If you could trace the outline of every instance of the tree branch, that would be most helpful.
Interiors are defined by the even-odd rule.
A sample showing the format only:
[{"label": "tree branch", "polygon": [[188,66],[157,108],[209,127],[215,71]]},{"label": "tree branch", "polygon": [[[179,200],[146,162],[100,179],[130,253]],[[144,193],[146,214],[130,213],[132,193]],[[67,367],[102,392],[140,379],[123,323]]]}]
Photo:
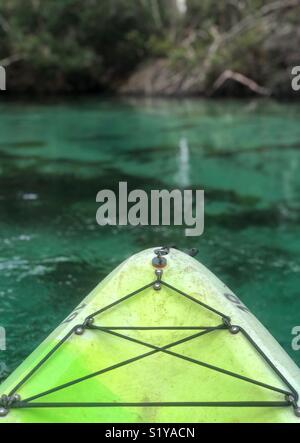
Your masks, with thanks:
[{"label": "tree branch", "polygon": [[214,83],[213,85],[212,92],[214,92],[220,88],[227,80],[232,80],[241,84],[245,86],[254,92],[260,95],[266,96],[270,96],[270,91],[266,88],[259,85],[253,80],[238,72],[236,72],[229,70],[225,70],[218,78]]}]

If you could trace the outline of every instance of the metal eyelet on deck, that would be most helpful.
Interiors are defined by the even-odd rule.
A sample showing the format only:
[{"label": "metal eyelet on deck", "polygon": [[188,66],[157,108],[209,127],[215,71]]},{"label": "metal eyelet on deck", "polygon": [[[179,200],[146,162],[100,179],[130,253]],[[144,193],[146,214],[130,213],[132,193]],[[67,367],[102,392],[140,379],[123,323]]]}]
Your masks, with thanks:
[{"label": "metal eyelet on deck", "polygon": [[76,330],[74,331],[76,335],[82,335],[84,332],[84,327],[82,326],[78,326],[74,329]]},{"label": "metal eyelet on deck", "polygon": [[10,407],[17,403],[21,401],[21,397],[19,394],[15,393],[10,396],[3,394],[0,399],[1,406],[0,409],[0,417],[5,417],[9,412]]},{"label": "metal eyelet on deck", "polygon": [[153,289],[155,289],[157,291],[161,289],[161,285],[160,282],[157,281],[157,283],[156,281],[153,285]]},{"label": "metal eyelet on deck", "polygon": [[5,407],[0,407],[0,417],[5,417],[8,413],[8,409],[4,408]]},{"label": "metal eyelet on deck", "polygon": [[240,331],[240,327],[236,325],[231,325],[229,329],[230,333],[235,334],[236,334]]},{"label": "metal eyelet on deck", "polygon": [[297,404],[296,398],[292,395],[290,394],[285,396],[286,401],[287,401],[293,406],[294,412],[297,417],[300,417],[300,408]]},{"label": "metal eyelet on deck", "polygon": [[84,328],[88,328],[93,325],[94,321],[94,318],[92,317],[87,317],[84,322],[83,325]]}]

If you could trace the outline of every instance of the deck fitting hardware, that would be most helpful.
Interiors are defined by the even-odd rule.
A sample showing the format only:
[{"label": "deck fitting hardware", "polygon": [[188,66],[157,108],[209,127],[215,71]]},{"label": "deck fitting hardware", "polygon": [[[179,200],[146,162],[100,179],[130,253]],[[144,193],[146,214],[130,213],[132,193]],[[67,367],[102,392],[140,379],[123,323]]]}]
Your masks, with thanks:
[{"label": "deck fitting hardware", "polygon": [[300,407],[298,406],[296,398],[292,395],[286,395],[285,397],[286,401],[288,401],[290,403],[294,410],[295,415],[298,417],[300,417]]},{"label": "deck fitting hardware", "polygon": [[8,409],[4,408],[5,407],[0,407],[0,417],[5,417],[8,413],[9,412]]},{"label": "deck fitting hardware", "polygon": [[84,328],[89,328],[94,322],[94,318],[92,317],[87,317],[84,322],[83,325]]},{"label": "deck fitting hardware", "polygon": [[169,251],[169,248],[167,247],[162,247],[154,250],[154,254],[157,256],[152,259],[152,265],[156,268],[164,268],[167,264],[167,259],[163,256],[168,255]]},{"label": "deck fitting hardware", "polygon": [[79,326],[76,327],[74,331],[76,335],[82,335],[84,332],[84,327],[79,325]]},{"label": "deck fitting hardware", "polygon": [[229,329],[230,333],[235,334],[236,334],[240,331],[240,327],[236,325],[231,325]]},{"label": "deck fitting hardware", "polygon": [[161,285],[159,281],[155,282],[153,285],[153,289],[157,291],[161,289]]},{"label": "deck fitting hardware", "polygon": [[3,394],[0,398],[0,417],[5,417],[9,412],[10,407],[17,403],[21,401],[21,397],[19,394],[15,393],[11,395],[9,395]]}]

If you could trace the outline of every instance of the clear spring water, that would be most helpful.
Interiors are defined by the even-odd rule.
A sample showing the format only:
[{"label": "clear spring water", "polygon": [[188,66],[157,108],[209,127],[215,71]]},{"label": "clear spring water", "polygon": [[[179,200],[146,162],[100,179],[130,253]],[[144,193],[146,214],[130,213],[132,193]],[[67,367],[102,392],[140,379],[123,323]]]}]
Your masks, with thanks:
[{"label": "clear spring water", "polygon": [[[230,286],[269,329],[295,361],[300,365],[300,351],[292,351],[292,327],[300,324],[300,172],[300,104],[281,104],[269,101],[138,100],[111,100],[81,99],[40,104],[1,102],[0,107],[0,325],[6,328],[7,350],[0,353],[2,379],[10,373],[104,276],[129,255],[147,247],[162,244],[175,244],[181,248],[197,247],[200,251],[197,257]],[[117,227],[101,228],[96,224],[95,215],[97,208],[95,197],[99,189],[116,189],[120,180],[127,181],[130,189],[166,189],[181,188],[204,189],[206,198],[205,231],[202,237],[185,237],[182,227]]]}]

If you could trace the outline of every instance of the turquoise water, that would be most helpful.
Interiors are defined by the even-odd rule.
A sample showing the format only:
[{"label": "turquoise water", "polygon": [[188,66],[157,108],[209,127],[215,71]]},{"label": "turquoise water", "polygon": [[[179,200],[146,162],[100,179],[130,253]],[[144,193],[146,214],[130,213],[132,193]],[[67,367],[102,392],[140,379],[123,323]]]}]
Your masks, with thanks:
[{"label": "turquoise water", "polygon": [[[300,104],[280,104],[270,101],[136,100],[101,100],[81,99],[44,104],[0,103],[0,325],[6,328],[7,350],[0,353],[1,375],[4,379],[107,273],[132,253],[154,245],[171,243],[183,248],[197,247],[200,251],[197,257],[230,286],[269,329],[295,361],[300,365],[300,352],[293,351],[291,329],[300,323],[300,199],[300,124]],[[99,227],[96,223],[96,193],[101,189],[116,189],[120,180],[127,181],[130,189],[196,188],[205,190],[205,231],[201,237],[185,237],[182,227]]]}]

